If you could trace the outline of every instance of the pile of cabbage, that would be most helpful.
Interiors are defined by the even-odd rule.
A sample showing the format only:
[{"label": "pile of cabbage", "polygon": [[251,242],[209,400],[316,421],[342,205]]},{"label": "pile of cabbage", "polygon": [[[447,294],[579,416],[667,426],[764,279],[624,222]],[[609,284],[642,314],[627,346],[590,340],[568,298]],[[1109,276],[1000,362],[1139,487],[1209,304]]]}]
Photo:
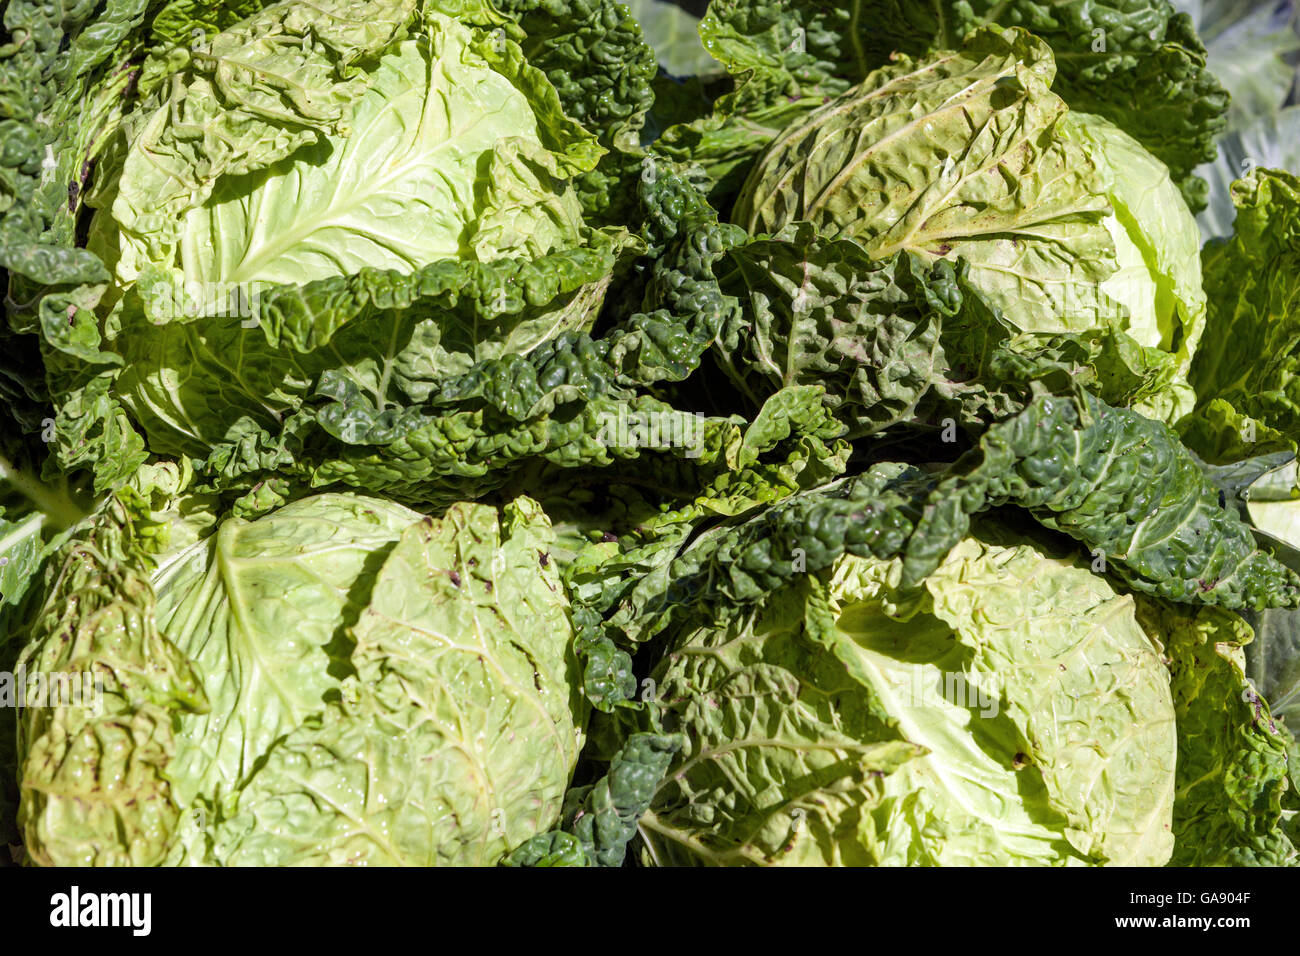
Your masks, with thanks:
[{"label": "pile of cabbage", "polygon": [[35,865],[1273,865],[1297,860],[1298,751],[1292,731],[1300,621],[1300,423],[1291,372],[1300,362],[1300,178],[1254,167],[1231,187],[1233,231],[1204,245],[1198,219],[1222,214],[1215,143],[1227,141],[1238,77],[1166,0],[1140,4],[713,0],[702,20],[655,0],[385,0],[135,0],[63,6],[14,0],[0,35],[0,395],[0,839],[13,863]]}]

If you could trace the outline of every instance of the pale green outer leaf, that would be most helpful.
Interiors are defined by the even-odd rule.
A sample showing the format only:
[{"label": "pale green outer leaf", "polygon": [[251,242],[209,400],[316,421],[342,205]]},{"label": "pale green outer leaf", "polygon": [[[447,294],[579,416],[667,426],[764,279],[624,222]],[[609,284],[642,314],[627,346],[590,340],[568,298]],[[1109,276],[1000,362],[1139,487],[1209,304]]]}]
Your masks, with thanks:
[{"label": "pale green outer leaf", "polygon": [[[474,754],[461,753],[434,724],[417,724],[408,734],[394,735],[330,709],[320,723],[300,727],[277,744],[257,773],[241,791],[237,815],[219,823],[213,836],[213,856],[229,866],[490,865],[505,851],[504,838],[493,833],[494,818],[482,816],[495,806],[481,794]],[[547,804],[527,808],[547,826],[558,815],[559,793],[555,793],[550,816],[540,812]],[[530,823],[510,828],[512,837],[532,829]]]},{"label": "pale green outer leaf", "polygon": [[486,260],[519,253],[538,255],[576,242],[580,217],[575,195],[551,193],[550,178],[569,172],[543,147],[529,99],[475,49],[475,35],[446,18],[431,21],[429,45],[411,39],[398,45],[368,78],[371,87],[357,101],[346,137],[331,137],[260,174],[253,183],[225,180],[208,203],[188,213],[182,238],[181,263],[187,282],[295,284],[370,267],[412,272],[426,263],[445,258]]},{"label": "pale green outer leaf", "polygon": [[1076,561],[987,526],[961,543],[917,591],[901,588],[902,564],[845,556],[827,573],[776,593],[754,614],[733,614],[718,605],[719,624],[706,623],[676,639],[659,671],[658,723],[685,734],[687,744],[641,823],[645,862],[664,864],[1162,864],[1171,853],[1175,733],[1172,704],[1159,646],[1136,622],[1133,602]]},{"label": "pale green outer leaf", "polygon": [[[167,463],[141,468],[121,494],[110,499],[96,514],[50,537],[41,552],[26,549],[31,561],[0,566],[0,588],[6,569],[24,575],[27,592],[18,617],[0,603],[0,716],[19,718],[20,765],[12,783],[21,794],[23,836],[32,862],[62,864],[151,864],[160,862],[178,818],[164,768],[173,746],[175,713],[203,711],[207,705],[198,674],[156,627],[154,593],[147,577],[155,553],[184,551],[214,523],[206,499],[182,493],[192,474],[187,467]],[[12,704],[24,695],[9,679],[10,672],[26,683],[27,702],[46,690],[46,701],[28,710],[16,711]],[[0,761],[11,772],[7,741],[0,744]],[[72,699],[48,697],[54,687],[67,691]],[[4,598],[23,598],[23,592],[5,590]]]},{"label": "pale green outer leaf", "polygon": [[1122,304],[1128,314],[1122,329],[1140,344],[1175,357],[1178,376],[1169,392],[1139,408],[1149,415],[1171,422],[1192,409],[1196,397],[1185,378],[1206,322],[1206,295],[1202,288],[1199,229],[1167,168],[1130,135],[1100,117],[1074,111],[1067,116],[1066,129],[1083,144],[1106,178],[1106,193],[1114,213],[1104,220],[1115,244],[1118,270],[1101,284],[1101,293]]},{"label": "pale green outer leaf", "polygon": [[853,6],[862,29],[858,38],[872,63],[884,63],[895,51],[915,55],[953,47],[968,30],[990,23],[1027,28],[1050,45],[1061,67],[1054,88],[1072,107],[1103,116],[1142,142],[1143,146],[1169,166],[1190,205],[1204,206],[1204,183],[1188,175],[1196,165],[1214,157],[1214,136],[1223,129],[1230,96],[1206,66],[1205,50],[1190,21],[1163,0],[935,0],[921,4],[900,0],[866,0]]},{"label": "pale green outer leaf", "polygon": [[339,689],[338,677],[330,675],[330,643],[338,638],[338,630],[361,613],[355,589],[404,529],[420,519],[420,514],[390,503],[341,495],[323,495],[293,503],[256,522],[227,519],[215,535],[169,556],[152,579],[160,595],[156,620],[204,676],[204,690],[212,711],[183,720],[182,731],[186,743],[169,766],[175,799],[184,807],[201,795],[217,802],[236,792],[275,741],[321,710],[326,692]]},{"label": "pale green outer leaf", "polygon": [[[409,272],[444,258],[488,260],[514,254],[538,255],[576,242],[581,213],[569,179],[593,166],[602,151],[593,138],[560,114],[555,91],[502,30],[492,34],[431,10],[416,25],[413,38],[394,43],[411,11],[396,1],[338,36],[300,21],[291,4],[272,8],[212,40],[212,50],[195,52],[190,70],[159,90],[166,95],[136,119],[111,207],[119,234],[102,210],[92,231],[92,245],[116,267],[120,284],[157,270],[172,278],[171,298],[149,308],[158,323],[216,310],[235,286],[255,295],[267,286],[349,274],[367,266]],[[363,55],[383,54],[370,72],[358,75],[349,62]]]},{"label": "pale green outer leaf", "polygon": [[[44,674],[45,706],[26,706],[20,713],[18,756],[20,791],[19,824],[30,860],[47,865],[154,865],[163,862],[181,811],[173,800],[167,764],[176,747],[175,718],[180,713],[202,713],[208,706],[197,670],[156,626],[154,592],[148,576],[150,561],[134,529],[148,520],[146,503],[131,488],[109,500],[94,522],[74,534],[51,562],[45,576],[45,601],[32,623],[29,640],[19,659],[18,669],[28,675]],[[61,699],[61,706],[49,706],[50,675],[76,675],[82,679],[77,696]],[[27,685],[28,704],[42,701],[37,683]],[[86,675],[91,675],[91,693],[85,693]]]},{"label": "pale green outer leaf", "polygon": [[268,5],[262,0],[166,0],[153,12],[149,26],[151,40],[161,44],[191,45],[199,41],[209,43],[211,36],[224,30],[255,14]]},{"label": "pale green outer leaf", "polygon": [[46,575],[46,596],[19,664],[30,674],[88,670],[104,683],[100,698],[24,708],[19,718],[20,827],[34,863],[90,864],[493,863],[510,848],[555,825],[582,741],[585,711],[575,681],[567,598],[556,566],[545,559],[554,536],[540,507],[524,497],[503,507],[455,505],[440,519],[426,518],[385,500],[335,494],[302,499],[254,522],[228,518],[212,535],[203,497],[186,493],[187,471],[152,466],[74,533]]}]

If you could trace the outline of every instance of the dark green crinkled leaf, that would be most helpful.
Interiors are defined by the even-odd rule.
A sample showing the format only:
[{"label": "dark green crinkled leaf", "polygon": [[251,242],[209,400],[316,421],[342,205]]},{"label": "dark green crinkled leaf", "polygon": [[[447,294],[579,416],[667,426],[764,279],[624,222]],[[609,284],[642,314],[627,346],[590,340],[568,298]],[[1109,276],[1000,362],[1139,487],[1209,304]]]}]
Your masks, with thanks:
[{"label": "dark green crinkled leaf", "polygon": [[595,170],[580,177],[577,188],[587,211],[597,223],[615,222],[626,225],[636,213],[634,182],[641,173],[640,132],[654,97],[650,86],[657,70],[654,51],[643,39],[641,27],[624,5],[611,0],[503,0],[500,9],[515,18],[528,37],[521,45],[530,62],[542,70],[556,87],[566,113],[594,133],[609,151]]},{"label": "dark green crinkled leaf", "polygon": [[657,633],[677,607],[687,607],[705,593],[733,602],[751,603],[803,573],[821,571],[844,552],[883,559],[901,557],[904,584],[922,581],[967,533],[972,515],[1008,503],[1027,509],[1042,524],[1075,538],[1099,569],[1115,574],[1135,590],[1182,602],[1237,608],[1293,607],[1300,599],[1300,578],[1257,547],[1249,527],[1219,502],[1219,492],[1166,427],[1127,410],[1109,408],[1091,396],[1065,398],[1048,395],[1035,399],[1019,414],[990,428],[970,452],[934,475],[903,464],[877,464],[863,474],[776,504],[747,523],[706,534],[667,563],[665,570],[627,593],[607,623],[618,640],[639,643]]},{"label": "dark green crinkled leaf", "polygon": [[[288,82],[266,71],[262,87],[225,86],[216,118],[207,116],[201,79],[220,58],[208,55],[213,42],[229,57],[255,16],[266,35],[297,40],[304,27],[290,7],[232,6],[178,1],[160,5],[151,33],[142,30],[143,6],[120,5],[122,30],[99,22],[98,56],[79,59],[85,98],[67,89],[68,76],[47,71],[41,76],[43,96],[60,89],[61,122],[35,152],[51,156],[79,178],[67,211],[49,207],[49,225],[46,245],[56,257],[76,252],[90,267],[44,273],[9,304],[10,325],[25,334],[39,333],[54,414],[56,459],[61,469],[93,468],[101,491],[118,486],[150,452],[212,459],[215,485],[304,450],[310,412],[294,416],[340,360],[381,407],[400,407],[425,399],[436,383],[515,347],[526,352],[561,329],[589,329],[620,257],[634,247],[619,230],[590,234],[590,242],[546,256],[481,263],[435,262],[405,277],[377,270],[280,289],[252,299],[252,313],[233,323],[219,319],[152,327],[168,317],[152,314],[149,295],[162,286],[147,270],[139,279],[144,302],[105,288],[109,273],[88,251],[66,249],[94,168],[98,206],[131,211],[122,229],[140,227],[149,244],[166,244],[167,202],[189,203],[206,195],[218,174],[252,171],[339,122],[352,65],[399,33],[412,4],[332,4],[317,17],[302,50],[315,71],[297,78],[277,116],[289,131],[268,129],[267,118],[277,111],[272,93]],[[565,76],[574,109],[587,96],[588,116],[614,142],[634,144],[648,98],[648,81],[621,70],[630,55],[654,62],[622,8],[606,3],[601,23],[587,23],[566,9],[534,9],[528,19],[539,49],[549,49],[554,76]],[[180,192],[157,197],[158,209],[135,209],[116,185],[124,146],[111,139],[129,110],[169,96],[164,78],[179,70],[194,95],[183,100],[205,137],[164,129],[152,145],[160,166],[176,172]],[[597,161],[597,144],[560,114],[557,93],[506,43],[501,68],[536,97],[546,131],[580,166]],[[522,42],[526,33],[483,4],[447,2],[462,23],[496,26]],[[320,87],[331,69],[345,80],[317,96],[300,96],[297,90]],[[562,70],[562,45],[571,61],[586,56],[584,76]],[[329,457],[327,433],[316,431],[317,463]],[[194,144],[225,144],[199,163]],[[326,350],[346,348],[349,323],[355,352],[320,358]],[[138,132],[140,109],[126,118],[128,140]],[[180,386],[168,362],[190,367]],[[265,473],[236,489],[245,490],[276,477]],[[223,115],[236,116],[233,127],[215,129]],[[17,55],[13,64],[34,69],[40,65]],[[91,229],[102,252],[107,231]],[[256,467],[249,463],[250,443],[258,448]],[[75,18],[65,18],[62,25],[75,34]],[[278,146],[263,148],[274,132]],[[268,47],[248,52],[256,60]]]},{"label": "dark green crinkled leaf", "polygon": [[[648,245],[659,251],[648,276],[645,307],[598,338],[578,331],[560,332],[526,353],[483,358],[465,371],[437,381],[427,373],[410,387],[401,373],[405,333],[374,338],[374,325],[351,325],[351,335],[362,356],[398,345],[397,362],[368,363],[388,370],[383,394],[353,366],[314,370],[275,364],[282,351],[259,346],[261,375],[277,379],[271,395],[284,395],[286,388],[313,386],[316,404],[288,407],[278,430],[257,407],[240,417],[238,407],[202,402],[199,408],[218,410],[230,435],[207,454],[205,470],[214,476],[215,486],[246,491],[265,478],[267,469],[283,470],[314,487],[343,483],[426,504],[477,496],[508,479],[512,468],[538,457],[565,467],[603,465],[638,454],[635,447],[616,447],[598,439],[605,423],[624,408],[634,413],[677,414],[667,403],[633,392],[638,386],[683,380],[696,368],[737,300],[721,292],[711,267],[740,234],[736,227],[720,225],[713,210],[683,174],[664,163],[658,176],[642,181]],[[310,330],[312,309],[301,309],[299,298],[290,294],[267,307],[306,316],[296,327]],[[265,336],[260,329],[244,330],[234,318],[210,326],[228,336]],[[346,344],[337,331],[322,353],[323,361],[337,364],[336,352]],[[231,389],[220,362],[213,362],[209,381],[223,392]],[[191,354],[188,325],[175,331],[182,354]],[[206,350],[216,357],[238,350],[224,347]]]},{"label": "dark green crinkled leaf", "polygon": [[38,0],[18,0],[5,6],[5,27],[13,41],[0,47],[0,216],[0,267],[27,292],[45,285],[65,286],[104,280],[107,273],[94,255],[71,246],[75,213],[87,184],[88,164],[102,146],[105,128],[113,128],[130,70],[122,68],[124,55],[132,50],[132,35],[145,19],[148,0],[109,0],[101,6],[85,2],[70,6]]},{"label": "dark green crinkled leaf", "polygon": [[[1045,525],[1075,537],[1089,552],[1103,557],[1131,587],[1176,601],[1220,605],[1228,608],[1292,606],[1300,599],[1300,578],[1257,547],[1249,528],[1221,501],[1219,491],[1168,427],[1128,410],[1110,408],[1086,393],[1079,402],[1047,396],[1036,400],[1021,415],[993,427],[981,438],[978,450],[953,466],[954,475],[939,484],[923,521],[940,529],[962,512],[1009,501],[1028,508]],[[918,559],[916,574],[923,574],[929,559]]]},{"label": "dark green crinkled leaf", "polygon": [[[714,350],[719,363],[753,405],[777,389],[790,384],[820,384],[851,437],[871,435],[902,424],[935,429],[948,417],[979,429],[1020,409],[1030,393],[1025,382],[1057,370],[1063,379],[1088,388],[1111,404],[1129,406],[1161,393],[1178,371],[1169,354],[1141,346],[1120,330],[1105,328],[1058,334],[1022,334],[972,286],[968,264],[941,259],[930,262],[906,252],[875,260],[857,242],[819,237],[809,222],[800,222],[769,238],[759,238],[729,251],[719,270],[723,290],[740,298],[747,308],[731,313]],[[1025,356],[1022,362],[1011,361],[1011,352]]]},{"label": "dark green crinkled leaf", "polygon": [[533,838],[518,847],[502,861],[501,865],[513,867],[541,868],[548,867],[593,867],[591,859],[580,839],[572,834],[562,831],[552,831]]},{"label": "dark green crinkled leaf", "polygon": [[629,843],[637,832],[637,822],[648,808],[675,754],[681,749],[682,741],[678,736],[642,733],[630,735],[611,762],[605,775],[593,785],[571,789],[567,795],[562,830],[536,836],[511,853],[505,864],[512,866],[586,866],[617,867],[623,865]]},{"label": "dark green crinkled leaf", "polygon": [[[270,435],[328,381],[334,394],[349,384],[384,406],[403,408],[426,399],[443,382],[511,348],[537,348],[554,330],[589,326],[619,255],[628,248],[625,237],[593,232],[591,246],[533,260],[505,259],[489,263],[436,262],[408,276],[378,269],[276,290],[253,303],[251,317],[221,316],[155,326],[142,314],[128,315],[117,344],[125,367],[116,389],[158,453],[203,456],[213,447],[257,431]],[[182,387],[173,382],[171,368],[191,369]]]},{"label": "dark green crinkled leaf", "polygon": [[1169,394],[1148,403],[1151,415],[1168,421],[1190,409],[1195,398],[1183,379],[1204,322],[1197,227],[1164,167],[1132,138],[1100,117],[1074,111],[1049,87],[1058,68],[1048,44],[1021,29],[985,27],[967,37],[958,50],[937,52],[919,61],[904,56],[790,126],[763,152],[751,171],[730,215],[752,234],[776,233],[803,219],[827,237],[857,240],[874,259],[909,250],[925,261],[966,258],[971,282],[1010,325],[1029,334],[1091,333],[1104,328],[1121,332],[1166,355]]},{"label": "dark green crinkled leaf", "polygon": [[1300,314],[1300,180],[1285,171],[1258,170],[1235,184],[1232,193],[1238,210],[1232,238],[1208,242],[1202,252],[1204,283],[1208,301],[1207,328],[1188,375],[1200,402],[1195,412],[1178,424],[1186,442],[1210,462],[1226,463],[1284,448],[1295,450],[1300,437]]},{"label": "dark green crinkled leaf", "polygon": [[576,556],[565,577],[575,600],[575,644],[584,668],[584,685],[588,696],[600,710],[612,710],[630,699],[637,688],[629,655],[600,625],[603,617],[640,590],[666,587],[676,570],[672,563],[682,545],[701,527],[713,521],[744,515],[803,490],[819,487],[845,472],[849,447],[839,436],[843,429],[831,415],[818,386],[794,386],[773,395],[743,431],[738,421],[707,420],[700,455],[675,467],[664,455],[644,457],[628,467],[631,483],[647,492],[635,527],[618,537],[609,529]]},{"label": "dark green crinkled leaf", "polygon": [[1191,609],[1141,599],[1138,605],[1139,618],[1150,631],[1165,637],[1179,738],[1174,816],[1175,849],[1170,866],[1209,866],[1282,865],[1295,863],[1298,853],[1283,828],[1283,803],[1290,798],[1287,739],[1270,714],[1269,705],[1245,679],[1242,645],[1251,640],[1250,628],[1237,617],[1216,608]]},{"label": "dark green crinkled leaf", "polygon": [[[145,0],[112,0],[72,5],[17,0],[4,8],[5,25],[12,42],[0,47],[0,263],[0,285],[6,286],[5,358],[0,358],[0,380],[22,376],[25,397],[42,402],[67,394],[79,411],[100,416],[92,421],[60,421],[54,446],[57,465],[69,471],[93,461],[105,462],[106,484],[119,479],[140,460],[138,443],[125,436],[119,407],[64,350],[74,356],[97,349],[98,335],[87,309],[97,296],[94,285],[108,280],[107,270],[95,255],[74,246],[76,215],[81,209],[94,164],[120,120],[135,77],[128,60],[140,50],[136,37],[151,5]],[[21,424],[25,431],[52,414],[42,409],[13,410],[29,419]],[[48,367],[42,373],[38,349]],[[57,329],[50,338],[36,336]]]},{"label": "dark green crinkled leaf", "polygon": [[613,760],[606,775],[591,787],[573,789],[566,797],[565,823],[587,847],[597,866],[613,867],[622,865],[630,841],[635,836],[638,820],[648,808],[674,756],[683,746],[680,737],[668,735],[638,734],[630,737]]}]

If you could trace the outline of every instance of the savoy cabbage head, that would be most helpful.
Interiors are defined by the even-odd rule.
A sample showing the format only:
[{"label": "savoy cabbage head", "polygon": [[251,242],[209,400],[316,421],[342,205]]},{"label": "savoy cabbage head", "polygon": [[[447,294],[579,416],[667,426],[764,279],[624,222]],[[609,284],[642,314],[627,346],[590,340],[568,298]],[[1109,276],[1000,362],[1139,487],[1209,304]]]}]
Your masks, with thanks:
[{"label": "savoy cabbage head", "polygon": [[1155,416],[1172,421],[1194,402],[1185,375],[1205,320],[1196,223],[1165,166],[1130,136],[1101,117],[1073,111],[1052,88],[1057,69],[1050,46],[1023,31],[988,28],[971,35],[957,50],[887,66],[787,127],[754,163],[732,215],[751,235],[776,233],[796,221],[808,221],[826,238],[855,240],[872,259],[907,251],[926,261],[967,259],[972,283],[1020,331],[1036,335],[1107,330],[1136,341],[1147,363],[1160,366],[1163,390],[1143,404]]},{"label": "savoy cabbage head", "polygon": [[[165,61],[145,64],[139,101],[122,119],[87,202],[97,207],[87,247],[113,269],[114,280],[100,301],[110,347],[125,367],[115,391],[156,450],[202,458],[219,446],[282,443],[283,424],[322,390],[346,405],[401,406],[426,399],[439,383],[484,359],[526,354],[560,332],[590,328],[627,235],[588,227],[573,181],[605,152],[594,136],[565,115],[551,81],[524,58],[507,20],[487,7],[458,19],[432,5],[368,4],[362,19],[345,2],[306,13],[296,3],[270,6],[188,51],[171,48]],[[356,439],[345,410],[334,430],[344,445]]]},{"label": "savoy cabbage head", "polygon": [[[986,430],[978,446],[943,470],[888,463],[692,527],[688,508],[649,524],[573,575],[577,637],[598,718],[591,737],[603,754],[645,732],[682,741],[638,826],[643,862],[665,864],[893,863],[1283,863],[1295,857],[1283,827],[1291,804],[1286,740],[1245,676],[1246,614],[1294,606],[1298,579],[1264,552],[1170,429],[1136,413],[1045,398]],[[633,649],[653,666],[646,679],[617,686],[608,643]],[[717,513],[729,503],[726,486],[692,506]],[[737,492],[753,480],[741,472]]]},{"label": "savoy cabbage head", "polygon": [[1136,617],[1133,598],[1117,592],[1081,562],[987,523],[958,545],[918,589],[900,587],[902,562],[843,557],[824,575],[809,577],[743,616],[724,612],[675,638],[655,674],[661,701],[654,720],[688,741],[641,822],[645,862],[656,864],[868,865],[1163,864],[1171,857],[1176,745],[1174,708],[1159,635],[1146,633]]}]

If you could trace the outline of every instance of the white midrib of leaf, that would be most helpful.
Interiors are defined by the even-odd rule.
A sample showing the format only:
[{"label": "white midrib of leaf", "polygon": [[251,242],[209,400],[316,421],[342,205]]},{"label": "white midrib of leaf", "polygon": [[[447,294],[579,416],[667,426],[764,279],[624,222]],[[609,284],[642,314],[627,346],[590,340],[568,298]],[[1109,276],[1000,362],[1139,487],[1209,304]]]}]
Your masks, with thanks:
[{"label": "white midrib of leaf", "polygon": [[23,541],[29,539],[38,534],[45,525],[48,519],[43,513],[36,512],[17,523],[9,533],[0,538],[0,555],[4,555],[11,549]]}]

